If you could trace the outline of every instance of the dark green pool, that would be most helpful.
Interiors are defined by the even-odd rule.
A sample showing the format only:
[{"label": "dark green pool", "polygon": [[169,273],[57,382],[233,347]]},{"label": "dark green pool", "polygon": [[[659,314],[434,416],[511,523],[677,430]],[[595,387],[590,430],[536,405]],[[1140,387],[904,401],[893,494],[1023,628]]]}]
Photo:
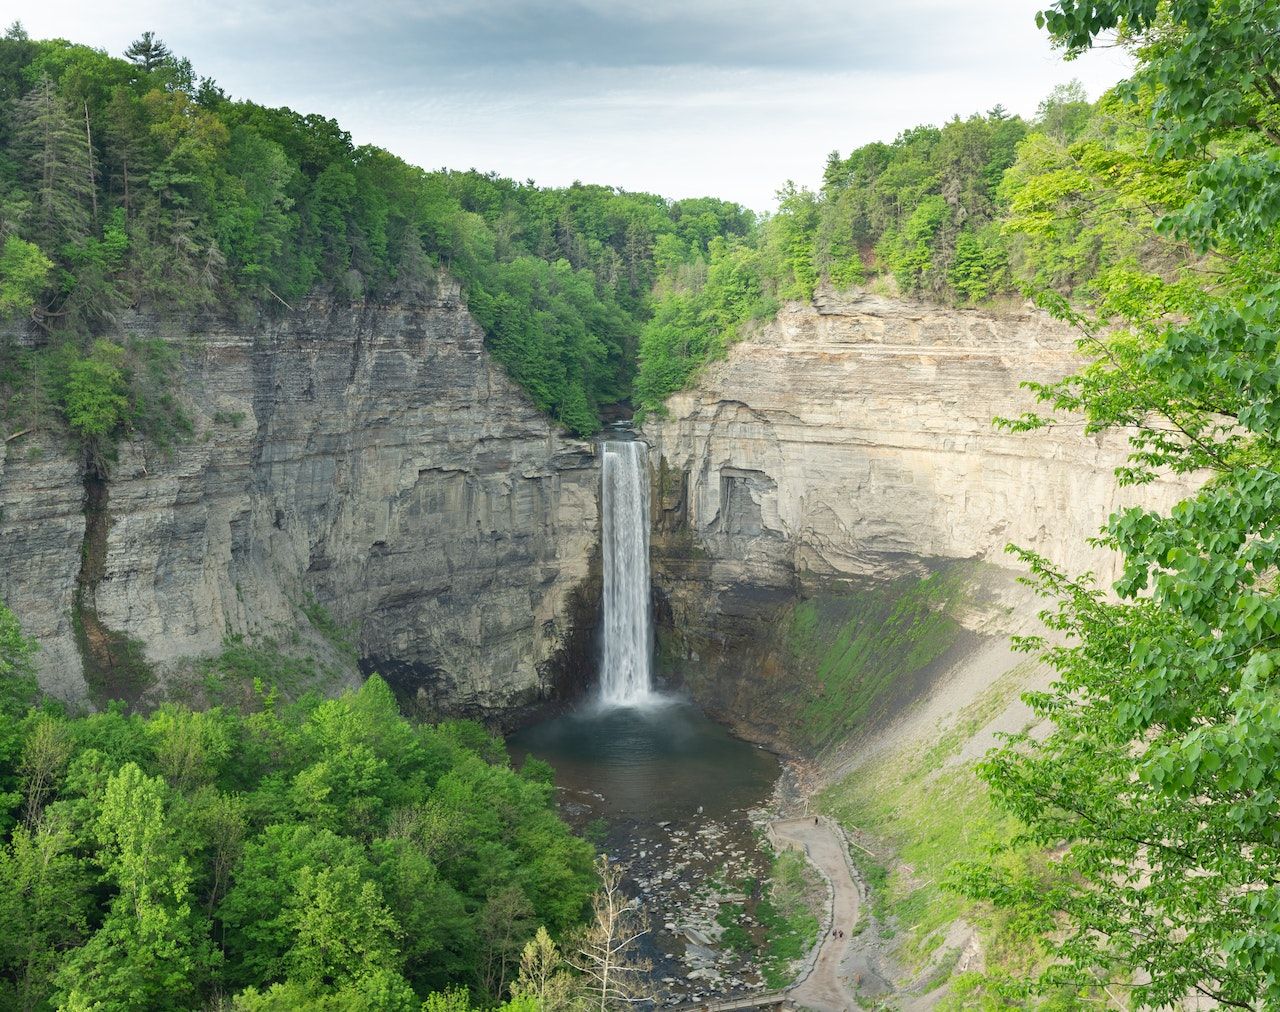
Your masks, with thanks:
[{"label": "dark green pool", "polygon": [[774,755],[736,738],[689,703],[669,697],[638,707],[586,707],[520,731],[508,740],[517,762],[529,753],[550,763],[556,770],[558,786],[567,793],[594,799],[598,816],[639,822],[678,821],[700,814],[715,819],[763,804],[769,797],[780,770]]}]

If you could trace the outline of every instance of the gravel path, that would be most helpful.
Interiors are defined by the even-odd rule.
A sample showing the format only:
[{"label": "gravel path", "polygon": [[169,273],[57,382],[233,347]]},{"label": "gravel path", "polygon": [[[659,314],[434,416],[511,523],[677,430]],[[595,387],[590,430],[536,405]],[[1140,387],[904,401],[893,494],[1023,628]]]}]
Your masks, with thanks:
[{"label": "gravel path", "polygon": [[833,928],[844,931],[844,938],[834,938],[829,927],[821,943],[820,952],[812,970],[804,981],[790,990],[789,995],[799,1006],[821,1012],[843,1012],[857,1007],[853,993],[840,972],[849,945],[850,935],[858,921],[860,902],[859,889],[851,874],[842,839],[833,826],[823,817],[815,824],[813,817],[779,820],[773,823],[774,834],[780,839],[799,845],[811,861],[827,875],[834,889]]}]

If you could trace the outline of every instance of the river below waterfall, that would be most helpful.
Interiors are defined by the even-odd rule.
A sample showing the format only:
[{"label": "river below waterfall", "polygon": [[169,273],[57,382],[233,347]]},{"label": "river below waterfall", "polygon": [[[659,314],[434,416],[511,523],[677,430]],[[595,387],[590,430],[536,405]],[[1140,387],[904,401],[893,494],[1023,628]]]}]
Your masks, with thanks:
[{"label": "river below waterfall", "polygon": [[769,857],[761,842],[767,810],[780,769],[776,756],[734,737],[687,702],[654,696],[643,707],[590,705],[515,733],[508,742],[517,763],[530,754],[554,766],[560,813],[626,869],[626,889],[641,900],[651,925],[642,948],[654,965],[652,985],[659,1005],[765,987],[748,951],[736,951],[730,943],[740,932],[724,935],[729,924],[752,933],[751,909],[769,869]]}]

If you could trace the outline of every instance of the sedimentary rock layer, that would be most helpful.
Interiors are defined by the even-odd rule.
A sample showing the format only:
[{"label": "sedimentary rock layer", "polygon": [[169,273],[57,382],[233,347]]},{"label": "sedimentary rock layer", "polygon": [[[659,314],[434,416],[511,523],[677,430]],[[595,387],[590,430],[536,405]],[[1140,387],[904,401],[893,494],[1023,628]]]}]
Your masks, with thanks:
[{"label": "sedimentary rock layer", "polygon": [[693,388],[670,398],[667,415],[645,423],[658,466],[655,512],[654,568],[661,623],[676,649],[675,668],[719,668],[723,698],[738,699],[746,671],[777,658],[771,624],[806,585],[845,580],[881,581],[920,571],[939,560],[969,559],[1011,568],[1004,546],[1010,542],[1036,549],[1072,571],[1092,568],[1105,580],[1114,575],[1116,561],[1086,544],[1112,512],[1125,504],[1167,505],[1186,494],[1190,484],[1170,482],[1122,490],[1112,473],[1127,451],[1122,435],[1086,436],[1079,418],[1034,434],[1007,433],[992,426],[993,416],[1014,417],[1036,406],[1021,382],[1055,380],[1080,365],[1073,330],[1031,309],[953,309],[862,293],[840,296],[824,293],[810,306],[791,305],[708,367]]},{"label": "sedimentary rock layer", "polygon": [[0,593],[40,643],[40,674],[46,686],[71,700],[85,697],[83,611],[113,634],[140,640],[147,661],[161,670],[189,656],[216,652],[227,634],[289,636],[315,601],[352,634],[364,670],[378,669],[444,711],[482,713],[530,702],[550,689],[555,657],[580,654],[596,596],[587,588],[598,541],[596,462],[591,445],[564,439],[490,359],[454,283],[443,278],[431,294],[375,305],[345,305],[314,297],[277,321],[243,327],[213,321],[181,329],[147,317],[133,320],[128,329],[176,340],[183,347],[182,399],[195,424],[195,435],[166,454],[137,440],[123,444],[102,495],[87,497],[81,462],[49,437],[28,436],[5,445],[0,474]]}]

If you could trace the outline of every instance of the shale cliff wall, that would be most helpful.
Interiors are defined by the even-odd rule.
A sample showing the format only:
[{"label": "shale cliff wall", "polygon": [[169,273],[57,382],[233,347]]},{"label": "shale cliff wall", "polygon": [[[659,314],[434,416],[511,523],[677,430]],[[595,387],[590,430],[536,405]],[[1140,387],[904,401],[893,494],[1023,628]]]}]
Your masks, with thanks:
[{"label": "shale cliff wall", "polygon": [[655,449],[654,566],[663,667],[692,686],[710,707],[747,724],[769,724],[765,682],[791,682],[804,672],[787,670],[786,623],[796,601],[839,585],[872,588],[962,561],[982,577],[984,605],[969,608],[963,624],[989,630],[992,616],[1021,608],[1001,585],[1017,565],[1003,551],[1009,541],[1033,548],[1075,572],[1091,567],[1105,581],[1115,574],[1116,561],[1086,544],[1114,510],[1131,502],[1164,507],[1188,493],[1189,483],[1159,483],[1139,489],[1120,489],[1112,473],[1127,451],[1120,435],[1085,436],[1078,421],[1035,434],[1007,434],[992,426],[993,416],[1015,416],[1035,405],[1021,381],[1058,379],[1079,365],[1072,330],[1036,311],[954,309],[861,293],[838,296],[827,292],[808,306],[791,305],[707,368],[694,388],[671,397],[666,417],[648,419],[643,430]]},{"label": "shale cliff wall", "polygon": [[553,681],[582,675],[595,608],[598,565],[597,469],[591,444],[564,439],[487,356],[481,330],[464,308],[457,285],[445,277],[427,294],[374,305],[343,305],[315,296],[279,320],[250,327],[210,321],[194,327],[139,317],[125,329],[177,341],[183,349],[182,399],[195,424],[195,436],[165,454],[138,441],[124,443],[105,486],[86,485],[82,463],[51,436],[30,435],[6,444],[0,462],[0,593],[40,643],[39,666],[43,685],[71,701],[110,693],[111,642],[131,644],[160,675],[191,656],[216,653],[227,635],[285,637],[309,625],[305,612],[318,603],[353,640],[360,669],[378,671],[432,709],[480,715],[529,703],[553,690]]}]

